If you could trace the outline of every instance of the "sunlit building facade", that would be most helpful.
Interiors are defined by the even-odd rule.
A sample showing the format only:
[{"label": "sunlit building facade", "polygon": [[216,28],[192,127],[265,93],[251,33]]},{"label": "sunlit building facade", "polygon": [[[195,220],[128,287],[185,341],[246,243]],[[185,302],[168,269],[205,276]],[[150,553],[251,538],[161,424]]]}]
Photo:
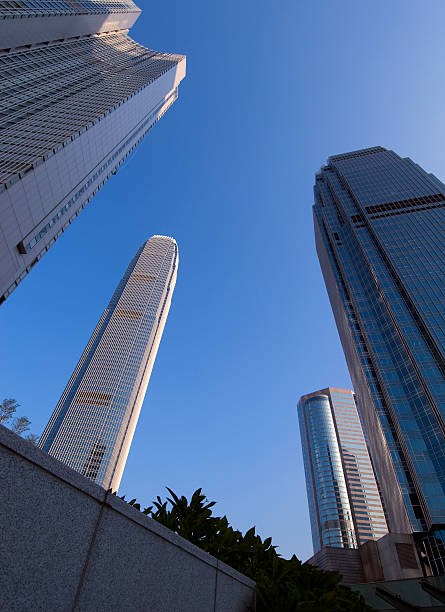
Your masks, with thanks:
[{"label": "sunlit building facade", "polygon": [[445,478],[445,185],[412,161],[382,147],[376,147],[331,157],[316,175],[314,214],[317,251],[355,391],[374,466],[380,486],[390,531],[397,533],[414,533],[419,550],[435,573],[444,573]]},{"label": "sunlit building facade", "polygon": [[328,388],[303,396],[298,403],[298,411],[307,489],[314,554],[324,547],[355,548],[367,541],[378,539],[388,532],[386,521],[376,480],[362,428],[353,392],[349,390],[333,388]]},{"label": "sunlit building facade", "polygon": [[39,442],[40,448],[105,488],[117,492],[169,310],[177,276],[178,250],[174,238],[153,235],[139,250],[131,262],[96,327]]},{"label": "sunlit building facade", "polygon": [[39,0],[15,2],[0,0],[0,303],[4,301],[110,177],[156,122],[177,98],[179,83],[185,75],[185,56],[154,52],[133,41],[127,34],[141,12],[131,0]]}]

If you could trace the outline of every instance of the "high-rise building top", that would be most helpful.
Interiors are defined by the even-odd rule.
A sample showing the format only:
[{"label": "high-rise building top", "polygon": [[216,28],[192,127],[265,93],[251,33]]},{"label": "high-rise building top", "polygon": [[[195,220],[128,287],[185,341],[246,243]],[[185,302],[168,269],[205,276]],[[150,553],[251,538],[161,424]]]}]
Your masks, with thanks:
[{"label": "high-rise building top", "polygon": [[317,250],[358,402],[378,478],[380,483],[391,530],[400,533],[435,531],[434,540],[444,541],[441,531],[445,523],[445,185],[412,161],[381,147],[332,156],[316,175],[314,215]]},{"label": "high-rise building top", "polygon": [[1,0],[0,5],[0,18],[10,19],[25,18],[40,16],[56,17],[74,15],[104,14],[117,13],[129,13],[131,12],[140,13],[141,11],[132,0],[26,0]]},{"label": "high-rise building top", "polygon": [[[125,33],[109,33],[8,54],[0,58],[0,81],[2,85],[3,103],[0,116],[1,143],[0,172],[0,189],[11,186],[40,163],[59,146],[66,147],[86,129],[105,119],[116,108],[180,62],[182,56],[168,55],[151,51],[133,41]],[[6,74],[15,74],[18,78],[6,80]],[[160,106],[166,105],[164,98]]]},{"label": "high-rise building top", "polygon": [[168,313],[177,276],[178,250],[174,238],[153,235],[139,250],[131,262],[96,327],[39,442],[42,449],[105,488],[118,489],[128,453]]},{"label": "high-rise building top", "polygon": [[47,44],[53,41],[59,42],[65,39],[104,32],[123,31],[130,28],[141,14],[141,10],[130,0],[0,0],[0,48],[4,53],[33,45]]},{"label": "high-rise building top", "polygon": [[177,98],[179,83],[185,75],[185,56],[161,53],[142,47],[129,37],[127,31],[141,11],[131,2],[110,2],[62,0],[58,2],[8,2],[0,0],[0,92],[2,100],[0,111],[0,259],[0,302],[6,298],[74,219],[156,122]]},{"label": "high-rise building top", "polygon": [[314,554],[324,547],[355,548],[366,541],[380,538],[388,532],[386,521],[374,473],[352,391],[333,388],[327,388],[301,397],[298,406],[299,420],[309,506]]}]

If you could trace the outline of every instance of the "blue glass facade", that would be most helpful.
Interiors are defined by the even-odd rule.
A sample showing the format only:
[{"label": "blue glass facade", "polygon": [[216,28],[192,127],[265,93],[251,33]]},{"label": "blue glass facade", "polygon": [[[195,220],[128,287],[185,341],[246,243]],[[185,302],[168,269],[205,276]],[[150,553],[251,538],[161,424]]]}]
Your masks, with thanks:
[{"label": "blue glass facade", "polygon": [[328,163],[316,174],[314,214],[317,251],[359,404],[365,428],[390,521],[390,530],[422,532],[441,529],[445,521],[445,185],[412,161],[381,147],[330,157]]},{"label": "blue glass facade", "polygon": [[314,554],[324,547],[356,548],[361,544],[371,539],[378,539],[388,532],[386,520],[378,488],[353,393],[349,390],[333,388],[329,387],[302,397],[298,404],[298,411],[310,515]]},{"label": "blue glass facade", "polygon": [[298,405],[298,410],[307,488],[313,545],[314,553],[324,546],[347,548],[357,548],[357,543],[345,478],[339,444],[337,437],[328,394],[320,392],[307,397],[303,396]]}]

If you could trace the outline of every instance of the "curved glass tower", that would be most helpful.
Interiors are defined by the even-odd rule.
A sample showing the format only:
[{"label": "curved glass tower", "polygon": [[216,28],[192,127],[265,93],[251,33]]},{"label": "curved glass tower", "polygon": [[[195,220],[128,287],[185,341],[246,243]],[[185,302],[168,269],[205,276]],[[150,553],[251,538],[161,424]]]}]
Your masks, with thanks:
[{"label": "curved glass tower", "polygon": [[314,554],[324,547],[354,548],[371,539],[378,539],[388,532],[386,521],[374,473],[352,391],[333,388],[328,388],[303,396],[298,403],[298,411],[310,515]]},{"label": "curved glass tower", "polygon": [[105,488],[117,492],[170,306],[177,275],[178,251],[174,238],[153,235],[137,252],[98,323],[39,442],[42,449]]},{"label": "curved glass tower", "polygon": [[185,57],[147,49],[130,38],[127,33],[141,12],[131,0],[26,0],[15,2],[0,0],[0,257],[0,303],[5,300],[71,223],[152,127],[177,98],[179,84],[185,75]]},{"label": "curved glass tower", "polygon": [[374,465],[380,484],[391,531],[398,533],[414,533],[434,572],[443,573],[445,569],[445,331],[445,185],[411,160],[380,146],[330,157],[327,164],[316,174],[314,216],[317,251],[358,402]]},{"label": "curved glass tower", "polygon": [[301,434],[312,534],[314,552],[325,546],[356,548],[356,538],[342,464],[341,456],[328,396],[322,393],[317,393],[310,396],[303,396],[299,403],[300,430]]}]

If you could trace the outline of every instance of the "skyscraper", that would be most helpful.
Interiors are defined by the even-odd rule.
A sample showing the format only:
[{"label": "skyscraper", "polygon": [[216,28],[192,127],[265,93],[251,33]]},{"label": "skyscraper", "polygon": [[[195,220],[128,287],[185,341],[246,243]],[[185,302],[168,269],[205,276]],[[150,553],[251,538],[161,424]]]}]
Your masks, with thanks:
[{"label": "skyscraper", "polygon": [[153,236],[140,248],[128,267],[98,323],[75,369],[39,442],[40,448],[107,489],[118,489],[168,313],[177,276],[178,251],[175,239],[162,236]]},{"label": "skyscraper", "polygon": [[85,206],[156,122],[177,98],[179,83],[185,75],[185,57],[152,51],[133,41],[127,33],[141,12],[131,0],[40,0],[18,2],[0,1],[0,175],[0,304],[8,296]]},{"label": "skyscraper", "polygon": [[317,251],[358,402],[372,457],[384,500],[390,532],[414,533],[420,550],[427,556],[433,572],[445,572],[445,423],[445,185],[412,161],[382,147],[376,147],[331,157],[316,175],[314,214]]},{"label": "skyscraper", "polygon": [[388,530],[374,473],[352,391],[334,388],[328,388],[302,396],[298,404],[298,411],[310,515],[314,554],[323,547],[354,548],[371,539],[377,539],[386,534]]}]

